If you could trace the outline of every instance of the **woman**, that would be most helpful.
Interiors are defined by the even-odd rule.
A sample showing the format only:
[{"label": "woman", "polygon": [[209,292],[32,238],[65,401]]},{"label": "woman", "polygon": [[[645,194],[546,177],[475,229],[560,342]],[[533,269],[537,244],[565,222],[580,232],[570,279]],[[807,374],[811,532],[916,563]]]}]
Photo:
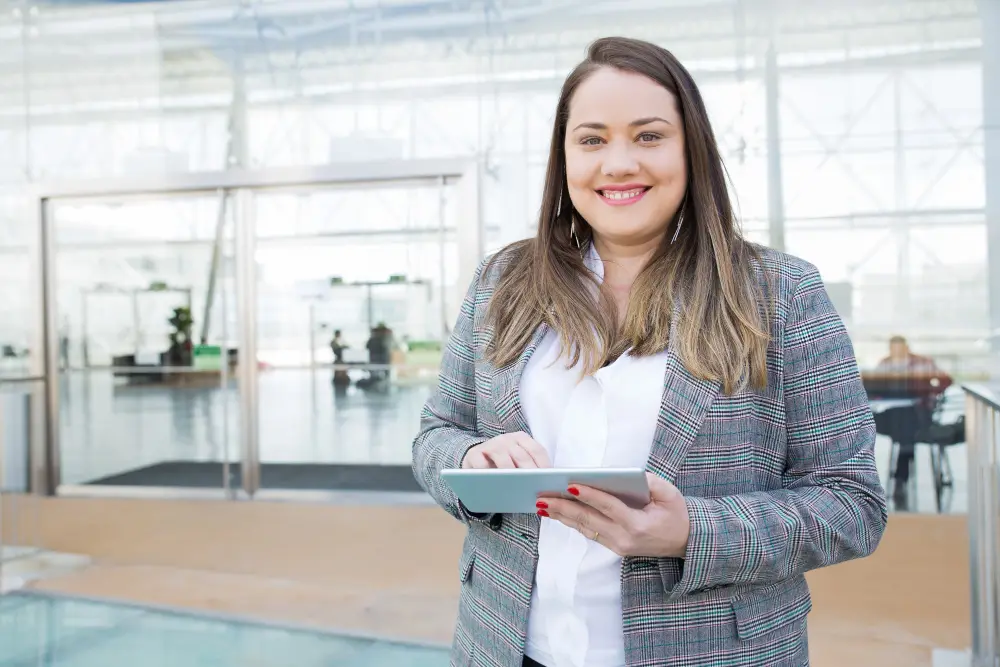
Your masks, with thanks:
[{"label": "woman", "polygon": [[[808,665],[806,618],[811,606],[805,571],[873,553],[886,525],[885,500],[872,455],[875,430],[850,341],[815,268],[802,260],[751,245],[740,236],[726,189],[724,169],[701,97],[689,73],[669,52],[648,43],[615,38],[598,40],[564,85],[558,104],[537,236],[503,250],[479,268],[442,361],[440,385],[426,405],[412,452],[415,476],[442,507],[469,527],[460,563],[462,590],[451,664],[560,667]],[[584,487],[568,489],[575,499],[540,499],[537,515],[473,516],[438,477],[443,468],[644,466],[653,500],[644,510],[631,510],[613,497]]]}]

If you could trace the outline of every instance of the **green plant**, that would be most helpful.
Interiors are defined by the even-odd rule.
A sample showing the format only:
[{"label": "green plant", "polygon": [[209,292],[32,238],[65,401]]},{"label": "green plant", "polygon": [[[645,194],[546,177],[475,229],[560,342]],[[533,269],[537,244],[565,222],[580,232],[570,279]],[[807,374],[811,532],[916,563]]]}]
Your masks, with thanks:
[{"label": "green plant", "polygon": [[169,335],[170,345],[168,351],[168,360],[171,365],[191,365],[193,361],[193,349],[191,339],[193,320],[190,309],[186,307],[176,307],[168,321],[173,328]]}]

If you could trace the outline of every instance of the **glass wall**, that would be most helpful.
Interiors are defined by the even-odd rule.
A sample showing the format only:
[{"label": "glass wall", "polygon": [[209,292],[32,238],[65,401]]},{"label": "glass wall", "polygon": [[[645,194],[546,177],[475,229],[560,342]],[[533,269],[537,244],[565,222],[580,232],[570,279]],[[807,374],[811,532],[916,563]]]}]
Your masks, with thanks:
[{"label": "glass wall", "polygon": [[458,258],[458,243],[470,243],[456,224],[476,168],[463,160],[379,164],[365,168],[215,172],[184,183],[152,181],[108,182],[92,192],[47,193],[38,205],[53,250],[45,282],[51,284],[58,330],[58,461],[61,493],[255,494],[262,488],[282,492],[417,491],[409,465],[409,444],[423,404],[436,379],[442,342],[458,308],[458,275],[471,273],[477,257]]},{"label": "glass wall", "polygon": [[[569,13],[561,3],[333,3],[322,0],[264,0],[249,8],[233,1],[73,7],[58,3],[21,2],[0,19],[4,86],[0,87],[0,143],[13,158],[0,166],[0,249],[12,259],[0,271],[17,272],[17,240],[25,233],[19,198],[25,183],[211,171],[233,166],[256,168],[474,155],[486,165],[481,189],[487,251],[533,233],[555,102],[562,79],[596,36],[622,34],[655,41],[673,50],[694,73],[710,110],[747,237],[766,243],[780,224],[787,250],[819,265],[853,336],[862,366],[870,370],[888,354],[890,336],[905,335],[914,353],[930,356],[957,381],[980,377],[987,371],[987,312],[980,24],[975,1],[873,0],[859,13],[828,5],[781,3],[778,13],[767,13],[772,3],[689,3],[668,10],[637,1],[579,6]],[[331,329],[341,328],[349,362],[371,321],[388,320],[439,347],[445,333],[433,313],[463,288],[439,270],[454,265],[452,241],[430,242],[419,218],[435,208],[434,192],[273,193],[257,201],[261,363],[274,368],[274,377],[332,361]],[[151,237],[185,248],[185,260],[158,255],[187,284],[206,276],[208,257],[191,222],[172,223],[165,210],[141,217]],[[404,455],[368,413],[357,461],[388,461]],[[96,283],[137,257],[114,251],[73,264],[77,283]],[[90,323],[97,356],[101,345],[143,345],[123,322]],[[783,208],[769,207],[769,146],[779,147]],[[280,460],[281,421],[262,415],[263,453]],[[28,339],[16,319],[1,326],[16,351]],[[375,246],[379,248],[354,270],[336,268]],[[416,285],[367,286],[399,273]],[[306,287],[342,273],[343,283],[324,291]],[[776,51],[775,87],[768,88],[768,47]],[[211,226],[211,213],[175,212],[179,220],[192,216]],[[881,438],[879,464],[889,467],[889,443]],[[1,282],[17,309],[25,294]],[[769,108],[779,121],[777,135],[768,135]],[[160,341],[164,332],[149,329],[150,340]],[[954,470],[965,468],[955,447]],[[326,437],[306,428],[301,438]],[[368,239],[355,238],[362,220]],[[418,281],[435,280],[426,294]]]},{"label": "glass wall", "polygon": [[[214,476],[203,470],[180,486],[223,488],[223,463],[239,460],[237,391],[217,363],[205,365],[198,350],[228,348],[236,336],[232,207],[225,193],[200,195],[119,197],[108,196],[52,201],[49,220],[54,248],[55,299],[60,343],[59,427],[61,482],[66,485],[140,486],[174,486],[171,470],[210,461]],[[219,247],[219,258],[213,263],[214,248]]]},{"label": "glass wall", "polygon": [[341,187],[300,192],[260,192],[255,198],[257,283],[261,486],[265,489],[398,491],[417,490],[410,471],[410,447],[422,406],[436,381],[441,349],[452,312],[458,307],[457,276],[458,264],[454,185],[427,183]]}]

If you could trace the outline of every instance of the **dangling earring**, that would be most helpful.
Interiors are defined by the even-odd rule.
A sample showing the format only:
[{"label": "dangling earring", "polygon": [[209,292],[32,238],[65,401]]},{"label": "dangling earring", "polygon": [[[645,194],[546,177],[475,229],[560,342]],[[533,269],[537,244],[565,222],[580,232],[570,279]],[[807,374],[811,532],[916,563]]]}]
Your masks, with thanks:
[{"label": "dangling earring", "polygon": [[572,240],[574,241],[577,248],[581,248],[581,244],[578,236],[575,229],[575,220],[571,220],[570,235]]},{"label": "dangling earring", "polygon": [[682,211],[678,219],[674,234],[671,241],[671,245],[675,243],[679,235],[683,222],[684,218],[683,211]]},{"label": "dangling earring", "polygon": [[675,232],[670,243],[671,245],[675,243],[679,235],[684,219],[684,211],[686,204],[686,193],[681,203],[680,212],[677,221]]}]

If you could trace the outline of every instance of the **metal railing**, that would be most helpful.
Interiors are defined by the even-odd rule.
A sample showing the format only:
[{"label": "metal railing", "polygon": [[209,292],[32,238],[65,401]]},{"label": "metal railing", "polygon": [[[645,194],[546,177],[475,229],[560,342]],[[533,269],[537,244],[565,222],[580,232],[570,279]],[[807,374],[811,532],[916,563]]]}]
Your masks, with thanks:
[{"label": "metal railing", "polygon": [[30,405],[33,390],[44,385],[44,378],[24,376],[7,377],[0,376],[0,594],[5,588],[8,566],[19,560],[32,557],[41,551],[39,535],[39,499],[30,493]]},{"label": "metal railing", "polygon": [[998,543],[1000,532],[1000,459],[998,455],[1000,432],[1000,386],[966,385],[966,434],[969,472],[968,479],[969,502],[968,519],[970,542],[970,559],[972,654],[972,667],[996,667],[1000,662],[1000,580],[1000,549]]}]

